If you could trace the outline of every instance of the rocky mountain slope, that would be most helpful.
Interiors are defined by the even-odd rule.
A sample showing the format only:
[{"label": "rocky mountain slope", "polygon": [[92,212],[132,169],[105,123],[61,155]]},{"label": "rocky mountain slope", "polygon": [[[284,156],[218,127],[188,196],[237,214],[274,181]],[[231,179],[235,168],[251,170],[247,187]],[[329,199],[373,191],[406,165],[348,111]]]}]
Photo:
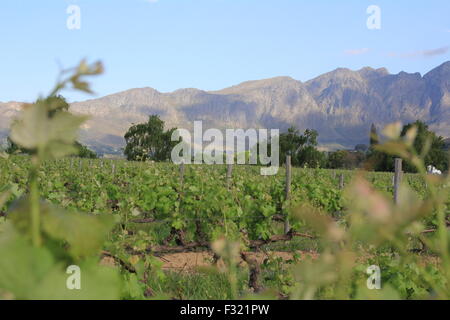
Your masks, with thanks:
[{"label": "rocky mountain slope", "polygon": [[[330,146],[352,147],[356,144],[368,142],[368,132],[372,122],[381,127],[388,123],[399,120],[405,123],[419,119],[425,121],[442,136],[450,137],[450,60],[422,76],[418,73],[407,73],[391,74],[385,69],[373,69],[367,67],[357,71],[340,68],[304,83],[288,77],[283,77],[247,82],[218,91],[208,92],[196,89],[182,89],[169,93],[163,93],[151,88],[133,89],[96,99],[71,104],[71,108],[74,112],[92,115],[92,119],[84,126],[80,134],[83,142],[99,150],[117,149],[124,145],[123,135],[131,124],[145,121],[149,114],[159,114],[169,127],[191,128],[194,120],[204,120],[204,128],[213,127],[221,129],[230,128],[277,128],[284,130],[293,124],[301,129],[311,128],[319,130],[319,143]],[[21,107],[18,102],[0,103],[0,137],[6,135],[9,122]]]}]

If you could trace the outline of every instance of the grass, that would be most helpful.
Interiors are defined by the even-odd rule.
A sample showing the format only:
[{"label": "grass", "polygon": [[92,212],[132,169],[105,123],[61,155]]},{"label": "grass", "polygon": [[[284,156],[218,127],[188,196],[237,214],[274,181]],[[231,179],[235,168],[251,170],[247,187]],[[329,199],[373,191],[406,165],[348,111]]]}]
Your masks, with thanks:
[{"label": "grass", "polygon": [[[152,289],[155,295],[168,295],[171,299],[188,300],[224,300],[232,298],[230,285],[227,274],[214,271],[181,272],[167,271],[163,280],[152,278],[148,280],[148,284]],[[245,294],[248,273],[243,270],[238,271],[238,285],[239,295]]]}]

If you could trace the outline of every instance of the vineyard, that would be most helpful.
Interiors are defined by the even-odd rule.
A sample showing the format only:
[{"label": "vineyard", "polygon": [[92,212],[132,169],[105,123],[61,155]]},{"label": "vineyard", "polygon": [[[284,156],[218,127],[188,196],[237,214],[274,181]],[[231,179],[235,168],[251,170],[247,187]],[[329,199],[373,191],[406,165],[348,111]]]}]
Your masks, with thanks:
[{"label": "vineyard", "polygon": [[[351,182],[358,173],[354,171],[348,171],[295,168],[291,174],[289,199],[286,199],[286,170],[282,167],[276,176],[260,176],[258,166],[197,165],[181,166],[163,163],[144,163],[113,160],[86,160],[73,158],[45,162],[38,175],[39,187],[42,197],[52,204],[70,211],[88,212],[97,215],[114,217],[115,226],[102,249],[103,261],[108,261],[124,270],[127,281],[135,280],[136,293],[126,293],[130,299],[154,295],[154,285],[161,286],[156,279],[166,284],[172,281],[183,290],[183,282],[200,275],[198,267],[216,266],[219,258],[216,254],[203,254],[211,250],[211,244],[224,239],[239,244],[239,254],[248,266],[244,268],[241,263],[237,273],[241,278],[239,292],[260,290],[269,284],[279,289],[278,295],[287,296],[291,279],[282,279],[287,275],[286,266],[300,261],[302,257],[315,258],[323,250],[319,236],[300,219],[296,219],[293,208],[308,204],[340,224],[345,224],[349,201],[343,188]],[[0,214],[6,218],[8,208],[28,192],[28,169],[31,165],[29,157],[17,156],[0,160],[0,185],[11,193]],[[393,173],[365,173],[365,177],[386,198],[393,198]],[[420,175],[405,174],[404,178],[418,197],[424,198],[427,194],[425,182]],[[232,298],[230,288],[215,294],[211,287],[210,292],[182,295],[178,298]],[[181,262],[171,262],[166,258],[176,258],[176,253],[185,253]],[[258,272],[258,279],[245,281],[246,273]],[[284,223],[287,218],[292,229],[284,234]],[[219,281],[221,272],[205,273]],[[427,219],[425,229],[433,229],[433,220]],[[229,286],[228,281],[222,278],[225,287]],[[360,267],[369,266],[365,261]],[[147,283],[139,282],[146,277]],[[170,294],[162,290],[159,294]],[[139,271],[140,261],[143,269]],[[199,284],[188,284],[194,287]]]},{"label": "vineyard", "polygon": [[[403,158],[417,168],[419,174],[386,173],[292,168],[288,165],[280,169],[276,176],[260,176],[259,166],[188,165],[112,160],[86,160],[73,157],[76,133],[86,118],[74,115],[57,104],[56,94],[65,87],[91,92],[84,77],[102,73],[102,64],[87,65],[84,61],[67,78],[58,83],[48,98],[24,107],[21,114],[11,127],[11,141],[29,151],[29,155],[0,155],[0,299],[370,299],[448,299],[450,295],[450,238],[449,234],[450,196],[450,178],[426,174],[424,159],[427,149],[418,154],[412,145],[418,130],[413,127],[401,138],[401,124],[390,125],[383,131],[388,141],[377,146],[378,150]],[[77,270],[81,278],[74,279],[69,275]],[[378,270],[380,279],[373,278],[373,270]]]},{"label": "vineyard", "polygon": [[[265,240],[281,232],[277,223],[289,216],[289,208],[308,203],[338,220],[343,216],[346,203],[341,178],[344,185],[349,184],[358,173],[354,171],[315,169],[293,169],[289,201],[286,201],[286,177],[285,169],[281,168],[276,176],[261,176],[257,166],[233,166],[231,177],[227,177],[227,165],[190,165],[184,167],[162,163],[145,163],[114,160],[89,160],[73,158],[45,163],[39,173],[39,185],[42,197],[54,204],[64,208],[97,214],[111,214],[127,229],[135,224],[160,224],[159,231],[153,241],[157,243],[165,239],[163,230],[169,233],[171,228],[182,230],[185,241],[212,241],[223,234],[232,239],[242,240],[244,230],[249,240]],[[2,211],[4,215],[8,205],[27,192],[30,158],[18,156],[10,159],[0,159],[0,184],[11,189],[13,195],[4,206]],[[393,198],[393,173],[371,173],[365,173],[366,179],[372,183],[375,188],[389,198]],[[418,175],[406,173],[404,178],[418,196],[425,197],[427,193],[424,180]],[[302,224],[294,225],[295,229],[300,228]]]}]

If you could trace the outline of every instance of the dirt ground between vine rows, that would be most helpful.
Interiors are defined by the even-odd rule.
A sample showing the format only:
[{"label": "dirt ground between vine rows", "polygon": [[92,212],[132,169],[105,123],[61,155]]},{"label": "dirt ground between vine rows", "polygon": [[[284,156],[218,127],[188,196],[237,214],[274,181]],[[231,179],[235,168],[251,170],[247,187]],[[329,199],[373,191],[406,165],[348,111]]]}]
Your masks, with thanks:
[{"label": "dirt ground between vine rows", "polygon": [[[196,269],[209,267],[213,266],[213,252],[205,251],[203,252],[190,252],[180,253],[164,254],[157,257],[163,264],[162,269],[166,271],[189,272],[195,271]],[[294,252],[282,252],[273,251],[269,253],[259,252],[246,252],[247,259],[256,260],[258,264],[262,264],[264,260],[270,257],[275,258],[279,257],[286,261],[293,259]],[[311,258],[315,259],[320,255],[316,252],[300,251],[296,251],[299,257],[300,261]],[[101,265],[111,266],[118,265],[112,256],[103,256],[100,262]],[[219,260],[217,264],[219,269],[224,268],[223,260]],[[243,267],[247,264],[240,257],[239,265]]]},{"label": "dirt ground between vine rows", "polygon": [[[213,265],[213,253],[204,251],[206,252],[191,252],[167,254],[158,257],[163,263],[162,270],[173,271],[193,271],[196,269],[204,267],[209,267]],[[246,254],[249,259],[256,260],[261,265],[269,255],[263,252],[248,252]],[[286,261],[293,259],[294,253],[288,252],[270,252],[271,257],[279,257]],[[318,254],[314,252],[297,251],[297,253],[300,257],[300,261],[309,258],[317,258]],[[223,267],[223,262],[219,259],[218,266],[219,268]],[[247,264],[241,259],[239,263],[243,266]]]},{"label": "dirt ground between vine rows", "polygon": [[[166,254],[161,255],[157,257],[163,264],[162,269],[166,271],[187,272],[192,272],[202,268],[207,268],[213,266],[213,254],[209,251],[204,251],[202,252],[190,252]],[[300,261],[312,258],[312,259],[316,259],[319,257],[319,253],[312,251],[297,251],[293,252],[275,251],[271,251],[267,253],[263,252],[247,252],[246,255],[249,260],[256,260],[258,264],[262,264],[267,257],[279,257],[286,261],[293,259],[294,253],[297,253]],[[424,266],[431,264],[435,266],[439,265],[440,261],[439,257],[428,255],[423,255],[420,264]],[[99,264],[112,266],[117,265],[116,261],[110,256],[103,256]],[[217,265],[220,269],[224,268],[223,260],[219,260]],[[245,267],[247,263],[241,259],[238,266]],[[365,260],[371,256],[367,256],[361,259]]]}]

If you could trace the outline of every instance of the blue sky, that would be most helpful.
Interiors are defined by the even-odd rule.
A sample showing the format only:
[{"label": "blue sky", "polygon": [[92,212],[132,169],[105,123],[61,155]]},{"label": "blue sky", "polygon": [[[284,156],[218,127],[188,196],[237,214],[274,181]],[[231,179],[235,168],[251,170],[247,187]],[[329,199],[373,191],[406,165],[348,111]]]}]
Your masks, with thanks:
[{"label": "blue sky", "polygon": [[[61,67],[70,67],[86,56],[90,61],[101,59],[106,66],[106,73],[92,82],[97,97],[136,87],[152,87],[163,92],[172,91],[179,88],[192,87],[208,90],[216,90],[245,81],[286,75],[304,81],[339,67],[358,69],[364,66],[385,67],[394,74],[403,71],[424,73],[450,59],[450,0],[411,1],[401,0],[308,0],[76,0],[0,0],[0,101],[30,101],[50,90]],[[78,5],[81,10],[81,30],[69,30],[65,24],[69,16],[66,12],[68,5]],[[381,30],[369,30],[365,24],[369,16],[366,12],[369,5],[378,5],[381,10]],[[91,97],[70,92],[65,92],[70,101],[83,100]]]}]

